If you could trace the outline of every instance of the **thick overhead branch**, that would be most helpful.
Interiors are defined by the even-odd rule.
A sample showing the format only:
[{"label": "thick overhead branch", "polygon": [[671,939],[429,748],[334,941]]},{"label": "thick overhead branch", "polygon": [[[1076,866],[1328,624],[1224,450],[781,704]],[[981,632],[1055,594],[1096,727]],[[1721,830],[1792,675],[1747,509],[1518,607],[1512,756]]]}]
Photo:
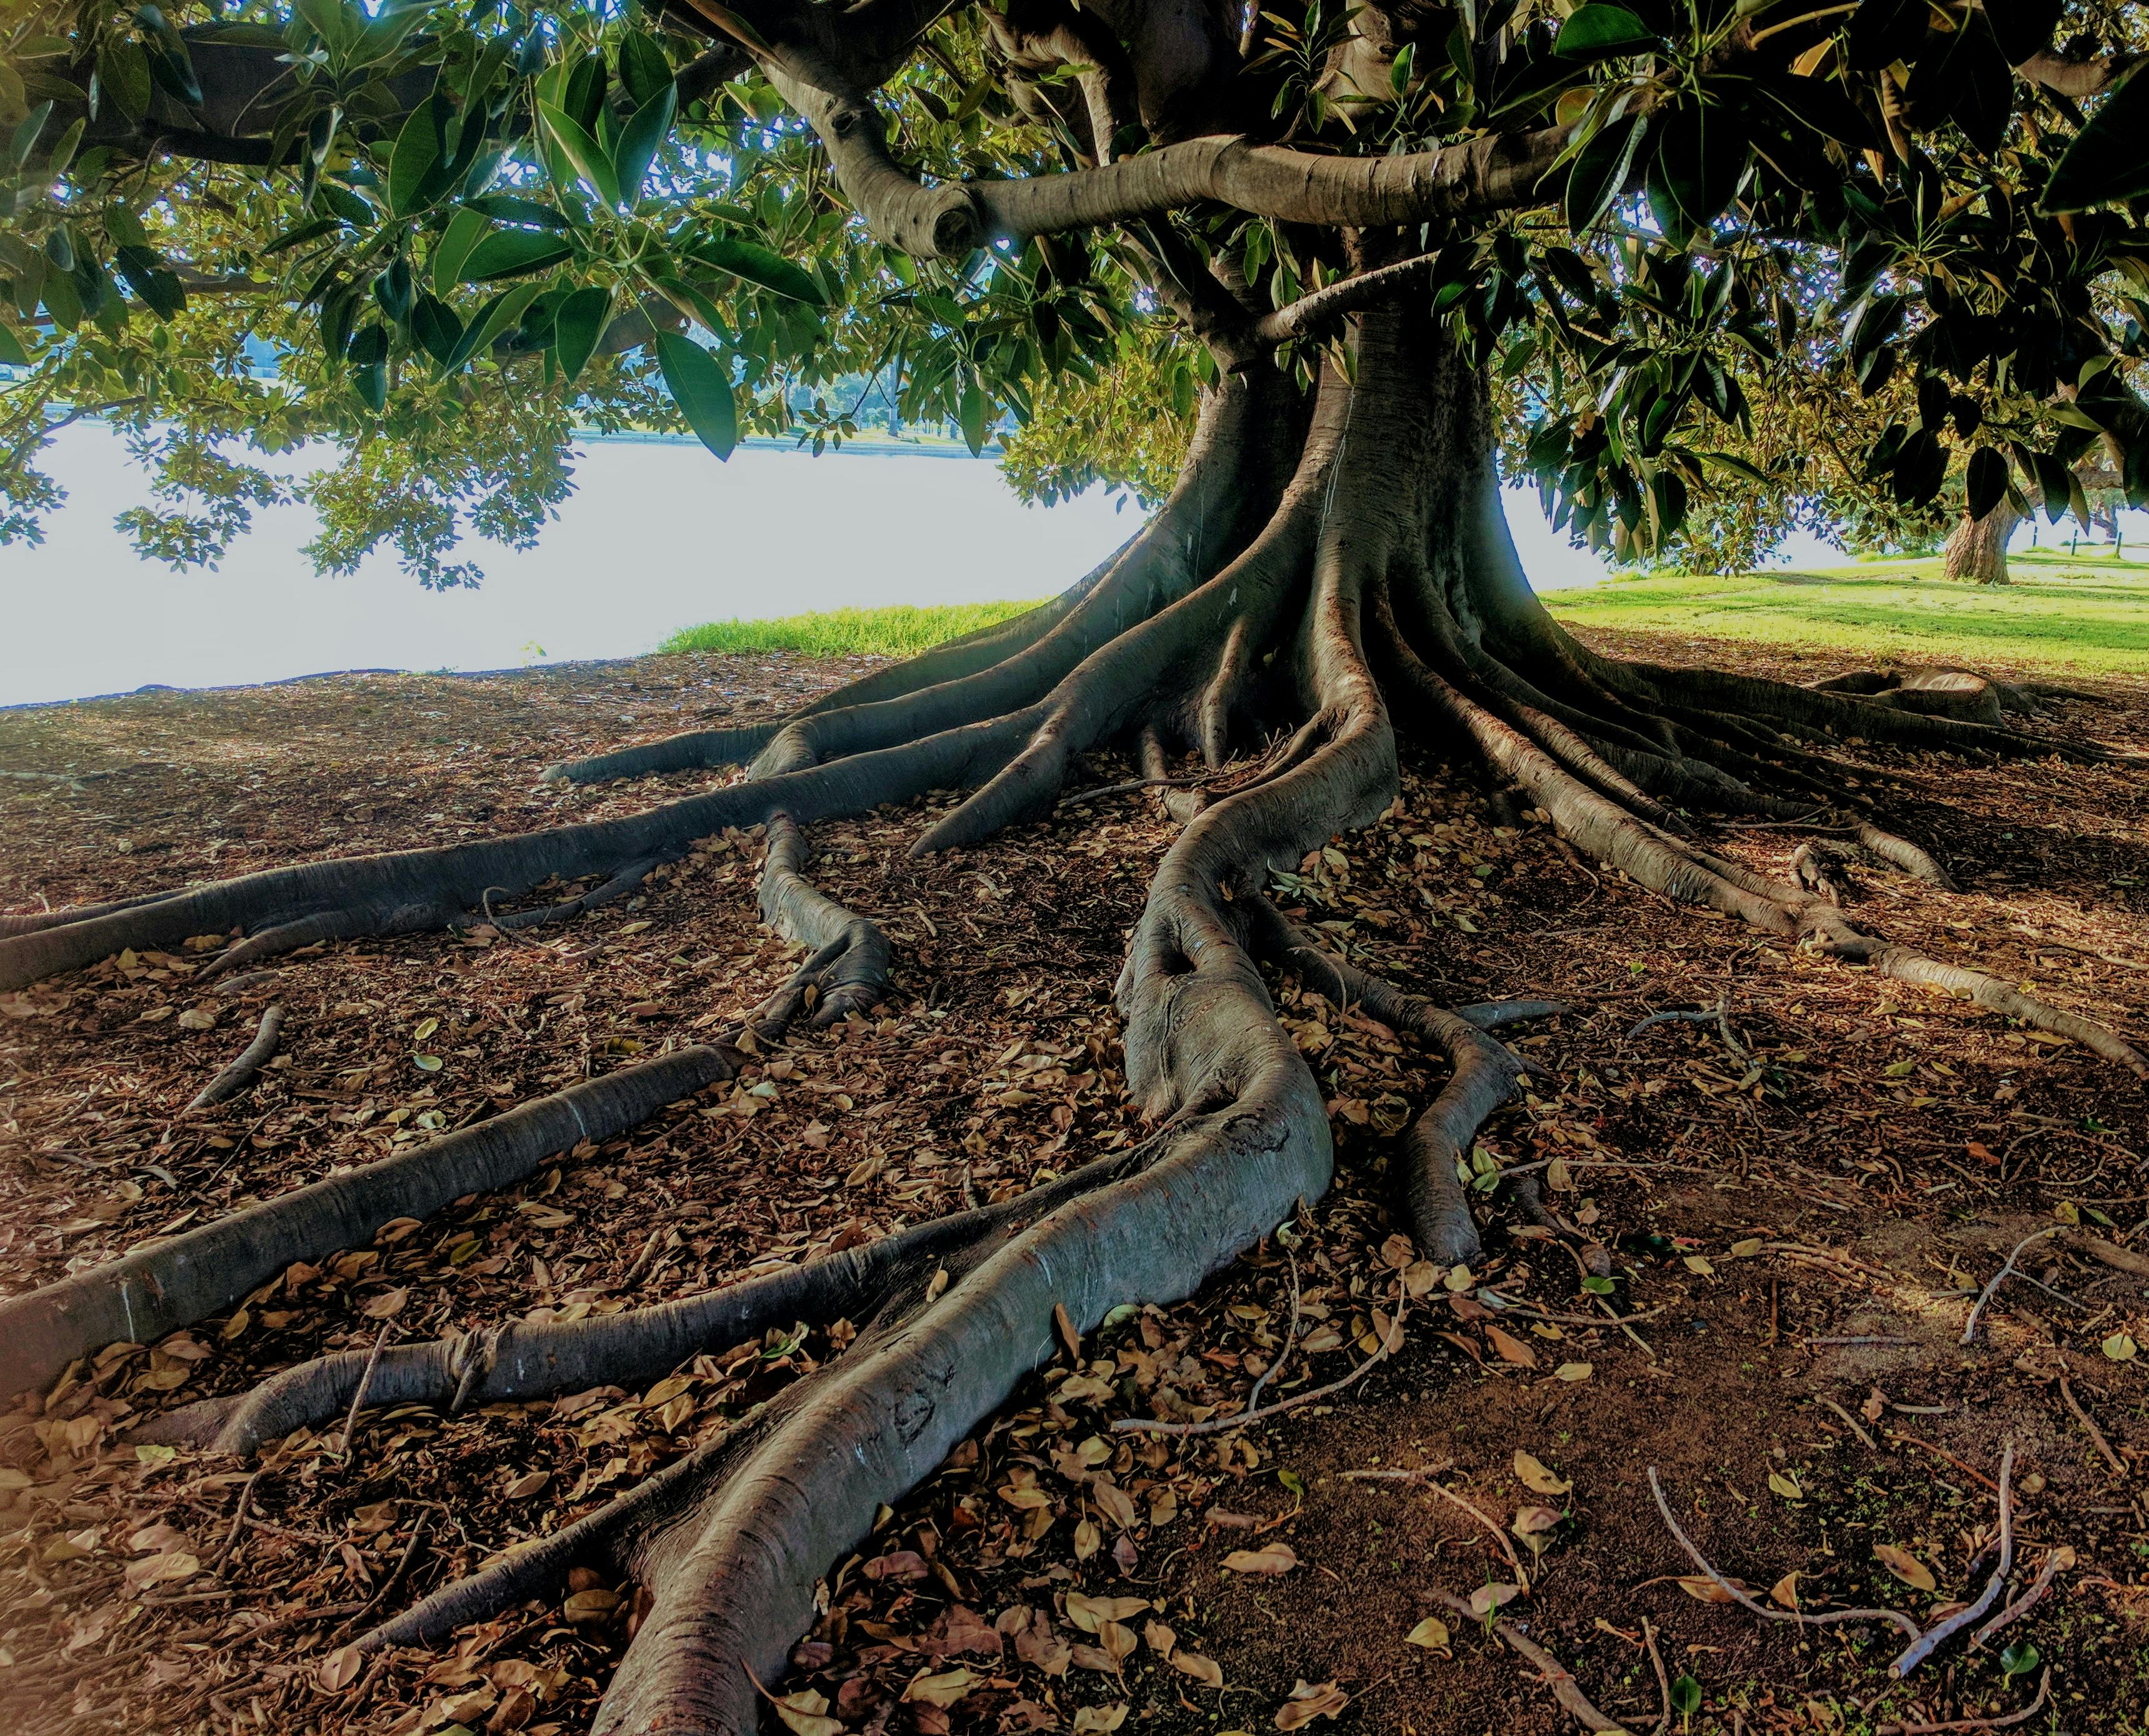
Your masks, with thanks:
[{"label": "thick overhead branch", "polygon": [[1010,240],[1105,227],[1209,201],[1276,220],[1336,226],[1382,227],[1534,204],[1553,195],[1543,184],[1568,138],[1566,128],[1486,137],[1436,151],[1394,157],[1342,159],[1260,143],[1235,134],[1191,139],[1089,170],[927,188],[897,164],[887,146],[883,121],[866,97],[794,62],[763,62],[771,82],[823,138],[838,183],[878,238],[921,257],[959,258],[992,239]]},{"label": "thick overhead branch", "polygon": [[2024,80],[2077,101],[2097,95],[2117,83],[2142,58],[2136,54],[2115,54],[2077,60],[2051,52],[2041,52],[2016,66],[2015,70]]},{"label": "thick overhead branch", "polygon": [[1430,272],[1437,255],[1426,254],[1340,279],[1312,292],[1262,317],[1255,325],[1251,335],[1266,344],[1286,343],[1356,312]]}]

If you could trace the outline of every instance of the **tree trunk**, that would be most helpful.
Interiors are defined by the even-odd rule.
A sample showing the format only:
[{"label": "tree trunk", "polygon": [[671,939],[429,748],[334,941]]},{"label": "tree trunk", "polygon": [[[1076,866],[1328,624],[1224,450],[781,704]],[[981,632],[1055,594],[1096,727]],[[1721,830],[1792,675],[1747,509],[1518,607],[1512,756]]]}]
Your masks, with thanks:
[{"label": "tree trunk", "polygon": [[[317,941],[459,923],[562,919],[723,827],[768,826],[763,909],[811,954],[788,988],[732,1029],[748,1054],[797,1022],[868,1009],[886,993],[888,945],[871,921],[820,895],[803,877],[810,825],[950,788],[969,791],[913,847],[982,848],[1008,827],[1051,818],[1079,755],[1120,747],[1158,777],[1189,756],[1208,772],[1172,809],[1186,824],[1158,870],[1118,984],[1129,1089],[1156,1132],[1041,1188],[755,1284],[631,1313],[401,1346],[371,1371],[381,1401],[491,1402],[652,1376],[783,1322],[849,1317],[860,1329],[843,1356],[796,1382],[755,1419],[564,1531],[431,1596],[362,1643],[431,1643],[526,1597],[554,1598],[577,1565],[632,1575],[652,1598],[597,1722],[620,1736],[742,1736],[760,1718],[752,1674],[772,1680],[812,1612],[816,1580],[1053,1351],[1056,1321],[1086,1333],[1118,1304],[1179,1300],[1327,1185],[1332,1155],[1320,1084],[1276,1019],[1259,964],[1301,974],[1437,1049],[1448,1069],[1403,1142],[1398,1212],[1429,1259],[1470,1260],[1477,1236],[1459,1162],[1523,1066],[1490,1035],[1502,1009],[1442,1010],[1331,955],[1264,896],[1274,873],[1387,808],[1399,790],[1397,734],[1480,767],[1584,855],[1660,893],[2062,1034],[2141,1073],[2149,1064],[2109,1032],[1975,972],[1923,958],[1850,927],[1829,897],[1714,853],[1683,808],[1803,823],[1829,811],[1875,856],[1945,885],[1930,855],[1873,824],[1825,750],[1829,732],[1931,748],[2055,752],[2050,740],[1744,676],[1606,660],[1561,629],[1528,586],[1502,513],[1487,380],[1409,293],[1359,317],[1351,376],[1330,369],[1304,400],[1266,360],[1210,393],[1181,483],[1140,535],[1056,603],[818,702],[775,731],[704,733],[561,769],[578,779],[755,757],[747,778],[638,815],[447,848],[290,868],[0,933],[0,989],[212,930],[241,933],[225,960],[246,963]],[[224,1311],[271,1268],[352,1245],[389,1218],[531,1170],[542,1147],[601,1137],[742,1062],[722,1037],[153,1247],[0,1307],[0,1334],[34,1350],[33,1381],[111,1337],[151,1296],[161,1331]],[[169,1414],[169,1435],[239,1452],[366,1397],[366,1358],[344,1356],[287,1371],[256,1392]],[[524,913],[506,909],[554,873],[599,881],[593,893]]]},{"label": "tree trunk", "polygon": [[1974,520],[1964,514],[1945,545],[1943,572],[1946,579],[1996,586],[2009,584],[2006,560],[2008,542],[2021,518],[2011,501],[2004,496],[1982,519]]}]

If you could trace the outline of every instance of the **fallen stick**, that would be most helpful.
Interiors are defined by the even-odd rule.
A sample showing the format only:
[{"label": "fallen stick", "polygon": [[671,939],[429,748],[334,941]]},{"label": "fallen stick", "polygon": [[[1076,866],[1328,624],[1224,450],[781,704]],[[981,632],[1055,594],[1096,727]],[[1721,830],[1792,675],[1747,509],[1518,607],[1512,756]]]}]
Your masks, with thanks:
[{"label": "fallen stick", "polygon": [[1487,1530],[1503,1552],[1511,1567],[1527,1588],[1530,1578],[1503,1530],[1474,1504],[1439,1482],[1430,1469],[1387,1471],[1356,1471],[1343,1473],[1344,1481],[1396,1481],[1427,1487],[1469,1514]]},{"label": "fallen stick", "polygon": [[348,1413],[338,1448],[338,1457],[348,1462],[351,1442],[359,1414],[363,1406],[390,1331],[392,1322],[384,1321],[366,1362]]},{"label": "fallen stick", "polygon": [[1260,1410],[1251,1410],[1192,1423],[1172,1423],[1153,1418],[1122,1418],[1112,1423],[1115,1432],[1143,1432],[1172,1436],[1196,1436],[1234,1431],[1271,1418],[1346,1390],[1400,1347],[1407,1299],[1399,1293],[1397,1311],[1387,1337],[1366,1361],[1345,1376],[1322,1387],[1297,1394]]},{"label": "fallen stick", "polygon": [[1900,1628],[1914,1643],[1921,1637],[1921,1631],[1910,1617],[1899,1611],[1885,1609],[1849,1609],[1815,1614],[1774,1610],[1763,1607],[1715,1568],[1681,1528],[1673,1515],[1659,1482],[1657,1468],[1651,1465],[1646,1473],[1658,1509],[1672,1535],[1704,1576],[1741,1607],[1766,1619],[1822,1627],[1849,1621],[1880,1621],[1890,1623]]},{"label": "fallen stick", "polygon": [[2074,1565],[2076,1557],[2072,1548],[2064,1545],[2049,1552],[2032,1584],[2025,1593],[1990,1620],[1972,1636],[1972,1646],[1983,1646],[1990,1638],[2024,1615],[2046,1595],[2058,1572]]},{"label": "fallen stick", "polygon": [[2075,1396],[2066,1376],[2059,1377],[2058,1385],[2064,1402],[2089,1434],[2101,1453],[2115,1473],[2123,1478],[2126,1475],[2126,1467],[2097,1425]]},{"label": "fallen stick", "polygon": [[2024,1238],[2010,1253],[2005,1264],[1980,1294],[1972,1309],[1960,1342],[1964,1346],[1973,1342],[1979,1319],[1984,1309],[2012,1271],[2021,1252],[2033,1242],[2059,1233],[2066,1225],[2056,1225],[2043,1228]]},{"label": "fallen stick", "polygon": [[255,1036],[239,1055],[217,1074],[187,1107],[195,1110],[216,1104],[233,1097],[252,1083],[259,1071],[277,1052],[284,1015],[280,1004],[271,1004],[264,1013]]},{"label": "fallen stick", "polygon": [[[1588,1729],[1611,1736],[1628,1736],[1623,1727],[1604,1714],[1583,1693],[1571,1673],[1509,1622],[1495,1617],[1489,1624],[1494,1633],[1513,1650],[1537,1668],[1559,1704]],[[1430,1588],[1434,1598],[1452,1611],[1474,1623],[1485,1620],[1466,1600],[1437,1586]]]},{"label": "fallen stick", "polygon": [[2029,1706],[2011,1714],[1988,1718],[1963,1719],[1943,1722],[1886,1724],[1878,1726],[1875,1736],[1942,1736],[1942,1733],[1971,1732],[2001,1728],[2026,1722],[2042,1708],[2047,1697],[2051,1668],[2047,1665],[2041,1676],[2037,1695]]},{"label": "fallen stick", "polygon": [[1906,1676],[1955,1633],[1983,1618],[2001,1592],[2013,1566],[2013,1551],[2011,1474],[2016,1452],[2011,1438],[2005,1445],[2000,1477],[1999,1504],[1999,1551],[1997,1564],[1984,1591],[1975,1602],[1926,1630],[1894,1661],[1890,1668],[1899,1679]]}]

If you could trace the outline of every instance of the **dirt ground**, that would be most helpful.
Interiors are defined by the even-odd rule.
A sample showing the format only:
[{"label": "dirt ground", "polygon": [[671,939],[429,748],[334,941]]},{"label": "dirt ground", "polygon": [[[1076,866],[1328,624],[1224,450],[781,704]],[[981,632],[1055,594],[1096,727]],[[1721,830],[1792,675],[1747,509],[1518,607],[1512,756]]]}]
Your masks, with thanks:
[{"label": "dirt ground", "polygon": [[[1482,1618],[1487,1605],[1624,1729],[1860,1732],[2038,1709],[2019,1728],[2138,1733],[2149,1718],[2149,1097],[2084,1051],[1665,903],[1495,816],[1469,777],[1419,759],[1386,819],[1308,858],[1281,893],[1356,960],[1448,1003],[1530,994],[1572,1009],[1514,1037],[1547,1072],[1484,1132],[1482,1164],[1542,1163],[1557,1234],[1489,1191],[1477,1271],[1422,1263],[1388,1215],[1392,1140],[1442,1073],[1410,1040],[1279,981],[1278,1008],[1333,1099],[1338,1185],[1188,1304],[1126,1310],[1036,1376],[828,1577],[828,1612],[772,1694],[771,1728],[897,1732],[1325,1730],[1529,1736],[1575,1728],[1543,1676]],[[645,1392],[608,1388],[453,1416],[408,1406],[285,1438],[251,1466],[130,1442],[131,1422],[328,1351],[676,1298],[1015,1190],[1135,1136],[1109,990],[1168,825],[1140,792],[1085,803],[976,852],[909,861],[928,803],[820,830],[815,877],[896,943],[896,991],[879,1017],[793,1039],[745,1075],[539,1176],[282,1276],[234,1311],[153,1346],[116,1346],[0,1417],[0,1727],[16,1732],[582,1732],[643,1604],[595,1575],[434,1652],[352,1655],[350,1634],[525,1539],[555,1531],[842,1351],[844,1327],[714,1347]],[[717,1026],[780,982],[790,955],[755,919],[756,838],[713,838],[636,898],[520,938],[445,933],[316,948],[227,989],[193,984],[201,953],[132,954],[0,999],[0,1296],[20,1293],[239,1205],[390,1152]],[[536,782],[555,759],[790,704],[870,665],[687,657],[480,677],[360,676],[204,694],[165,692],[1,714],[0,908],[108,898],[310,857],[430,843],[642,807],[721,773],[577,791]],[[1937,848],[1963,894],[1861,868],[1846,903],[1896,937],[2149,1039],[2149,784],[2138,768],[1887,756],[1851,745],[1910,834]],[[2049,1585],[2005,1631],[1894,1680],[1894,1627],[1781,1618],[1879,1605],[1926,1622],[1985,1588],[2011,1443],[2014,1577],[1991,1607]],[[286,1014],[282,1056],[252,1092],[208,1112],[184,1108],[275,1002]],[[2055,702],[2055,727],[2149,750],[2149,684]],[[1818,678],[1841,661],[1607,635],[1612,649]],[[1652,1467],[1680,1527],[1775,1620],[1732,1603],[1678,1547],[1651,1496]],[[1796,839],[1744,829],[1724,848],[1780,873]],[[2023,1264],[1961,1344],[1972,1302],[2020,1241]],[[1217,1431],[1265,1373],[1276,1421]]]}]

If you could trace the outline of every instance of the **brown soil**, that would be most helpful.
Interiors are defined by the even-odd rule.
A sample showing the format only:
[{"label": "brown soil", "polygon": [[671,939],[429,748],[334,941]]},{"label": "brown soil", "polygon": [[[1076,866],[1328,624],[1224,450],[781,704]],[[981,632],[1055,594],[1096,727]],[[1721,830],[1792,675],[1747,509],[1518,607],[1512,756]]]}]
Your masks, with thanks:
[{"label": "brown soil", "polygon": [[[1387,1216],[1389,1142],[1439,1068],[1365,1018],[1277,984],[1281,1009],[1336,1099],[1337,1190],[1190,1304],[1117,1320],[1039,1376],[829,1579],[831,1613],[775,1692],[863,1730],[1114,1729],[1289,1728],[1296,1685],[1316,1728],[1517,1733],[1573,1728],[1530,1666],[1431,1594],[1532,1578],[1512,1615],[1607,1714],[1639,1731],[1661,1716],[1645,1634],[1702,1694],[1693,1728],[1849,1730],[2026,1706],[2046,1664],[2059,1728],[2138,1732],[2149,1709],[2149,1403],[2144,1279],[2086,1258],[2074,1230],[2041,1244],[1964,1347],[1969,1300],[2023,1235],[2060,1222],[2141,1249],[2149,1119],[2141,1087],[2078,1050],[1665,904],[1563,855],[1540,828],[1499,829],[1469,780],[1422,762],[1388,818],[1306,860],[1285,899],[1361,963],[1447,1001],[1543,994],[1574,1009],[1517,1039],[1553,1074],[1487,1128],[1482,1148],[1506,1163],[1561,1157],[1548,1199],[1575,1236],[1530,1238],[1501,1194],[1482,1270],[1451,1277],[1417,1265]],[[450,1419],[413,1406],[287,1439],[251,1468],[130,1444],[128,1421],[332,1349],[682,1296],[1029,1183],[1130,1136],[1109,989],[1168,826],[1139,793],[1090,803],[976,852],[912,863],[916,808],[823,829],[814,873],[896,943],[897,989],[883,1017],[797,1039],[741,1080],[549,1172],[267,1286],[237,1312],[149,1348],[117,1347],[0,1422],[0,1702],[22,1730],[581,1730],[636,1618],[632,1588],[608,1587],[347,1673],[335,1649],[369,1598],[395,1608],[615,1493],[841,1349],[840,1330],[717,1350],[646,1393],[608,1390]],[[0,1000],[0,1293],[15,1293],[241,1202],[370,1159],[719,1024],[782,980],[787,951],[753,918],[754,838],[715,838],[637,899],[518,939],[425,935],[301,954],[231,992],[190,986],[191,955],[132,956]],[[0,780],[0,909],[117,895],[310,856],[428,843],[643,805],[706,774],[590,792],[534,786],[550,761],[796,700],[863,667],[774,659],[668,658],[474,679],[369,676],[212,694],[164,693],[0,715],[0,769],[68,775]],[[1965,895],[1862,869],[1850,904],[1905,942],[2021,982],[2140,1041],[2149,1024],[2149,789],[2135,770],[1868,756],[1910,835],[1939,845]],[[1794,1627],[1691,1595],[1643,1475],[1654,1464],[1689,1534],[1759,1597],[1794,1572],[1804,1608],[1881,1603],[1920,1613],[1982,1588],[2003,1443],[2016,1445],[2018,1583],[2062,1546],[2076,1563],[2006,1635],[1891,1685],[1892,1629]],[[1285,1332],[1295,1276],[1308,1338],[1262,1397],[1289,1399],[1348,1374],[1404,1304],[1402,1352],[1345,1392],[1252,1430],[1163,1440],[1110,1425],[1236,1406]],[[284,1056],[255,1089],[213,1111],[182,1113],[273,999],[286,1009]],[[1486,1324],[1477,1289],[1573,1317],[1606,1306],[1580,1286],[1585,1240],[1603,1244],[1632,1328]],[[2060,727],[2149,747],[2149,686],[2110,684],[2107,704],[2064,703]],[[1616,649],[1814,678],[1834,661],[1599,635]],[[1345,1474],[1427,1467],[1500,1526],[1540,1505],[1557,1521],[1505,1544],[1419,1482]],[[1749,830],[1731,848],[1780,870],[1796,840]],[[1737,1054],[1709,1022],[1635,1023],[1724,1000]],[[1935,1582],[1923,1592],[1885,1571],[1875,1545],[1905,1550]],[[1571,1492],[1525,1489],[1516,1453],[1534,1454]],[[2029,1642],[2042,1661],[2006,1682],[1998,1653]],[[2063,1396],[2061,1382],[2126,1468],[2115,1473]],[[1403,1638],[1437,1613],[1446,1648]]]}]

